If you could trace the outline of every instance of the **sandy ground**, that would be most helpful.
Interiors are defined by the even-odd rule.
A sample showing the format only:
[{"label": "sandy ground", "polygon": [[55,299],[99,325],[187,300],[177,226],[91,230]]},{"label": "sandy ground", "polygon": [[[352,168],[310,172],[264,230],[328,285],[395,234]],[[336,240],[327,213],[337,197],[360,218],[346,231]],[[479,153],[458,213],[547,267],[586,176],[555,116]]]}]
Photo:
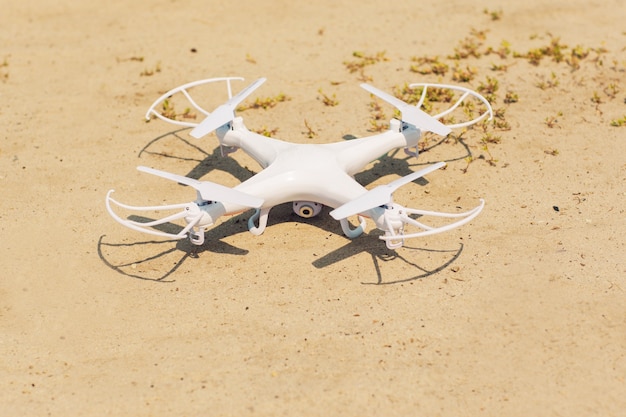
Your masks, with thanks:
[{"label": "sandy ground", "polygon": [[[626,127],[610,126],[626,116],[626,9],[621,0],[529,0],[504,6],[494,1],[387,2],[367,1],[134,1],[81,2],[40,0],[4,3],[0,20],[0,188],[0,234],[2,277],[0,281],[0,415],[132,415],[137,416],[226,415],[623,416],[626,409]],[[295,142],[330,142],[370,134],[371,97],[357,86],[363,79],[387,91],[410,82],[445,81],[477,89],[491,77],[499,82],[494,104],[508,124],[487,131],[501,143],[481,143],[488,133],[476,128],[442,142],[427,138],[418,161],[397,153],[375,162],[360,178],[369,184],[384,183],[428,163],[446,159],[450,166],[398,191],[397,201],[429,209],[471,208],[482,196],[488,204],[479,218],[459,230],[414,241],[396,252],[387,250],[374,231],[350,242],[327,214],[304,222],[282,205],[273,211],[267,231],[257,238],[246,231],[246,214],[220,222],[194,257],[189,243],[142,236],[115,223],[104,210],[104,196],[113,187],[119,200],[135,204],[184,202],[193,198],[188,189],[135,171],[135,165],[145,165],[233,186],[259,168],[240,152],[222,160],[214,136],[193,142],[186,131],[142,119],[150,103],[168,89],[193,80],[219,76],[268,77],[267,83],[249,100],[285,94],[291,99],[268,110],[249,110],[244,113],[249,128],[275,130],[278,137]],[[435,57],[450,67],[444,75],[415,73],[416,58]],[[347,67],[357,51],[386,58],[352,74]],[[475,73],[469,82],[453,81],[454,70]],[[319,90],[340,103],[326,107]],[[455,51],[479,54],[454,60]],[[531,50],[540,51],[538,64],[530,61]],[[317,136],[308,139],[305,121]]]}]

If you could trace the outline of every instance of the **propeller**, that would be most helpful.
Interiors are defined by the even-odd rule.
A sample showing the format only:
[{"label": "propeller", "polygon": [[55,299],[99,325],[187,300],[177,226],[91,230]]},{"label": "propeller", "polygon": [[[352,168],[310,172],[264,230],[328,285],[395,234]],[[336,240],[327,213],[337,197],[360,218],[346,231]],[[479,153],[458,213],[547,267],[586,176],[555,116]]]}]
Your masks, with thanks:
[{"label": "propeller", "polygon": [[136,168],[140,171],[155,175],[160,177],[190,186],[198,191],[203,200],[210,201],[217,201],[228,202],[248,207],[259,208],[263,205],[264,200],[255,196],[215,183],[207,181],[201,181],[187,177],[143,166]]},{"label": "propeller", "polygon": [[391,200],[392,194],[400,187],[445,166],[446,162],[440,162],[398,179],[388,184],[375,187],[357,198],[346,203],[329,213],[334,219],[339,220],[349,217],[356,214],[362,213],[373,208],[388,204]]},{"label": "propeller", "polygon": [[403,121],[415,126],[423,131],[429,131],[446,137],[451,131],[449,127],[440,122],[417,107],[409,104],[377,88],[363,82],[360,87],[373,94],[397,108],[401,112]]},{"label": "propeller", "polygon": [[225,103],[218,107],[211,113],[196,127],[190,132],[190,135],[195,138],[200,138],[208,134],[233,120],[235,116],[235,110],[237,106],[255,90],[266,81],[266,78],[260,78],[242,90],[236,95],[231,98]]}]

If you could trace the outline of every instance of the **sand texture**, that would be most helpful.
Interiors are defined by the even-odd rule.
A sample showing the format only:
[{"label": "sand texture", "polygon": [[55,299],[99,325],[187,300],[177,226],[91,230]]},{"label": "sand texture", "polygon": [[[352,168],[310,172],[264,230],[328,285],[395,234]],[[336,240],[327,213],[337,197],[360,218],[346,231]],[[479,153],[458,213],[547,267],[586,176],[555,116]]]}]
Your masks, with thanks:
[{"label": "sand texture", "polygon": [[[106,1],[6,1],[0,14],[0,248],[0,416],[19,416],[625,416],[626,410],[626,10],[622,0],[491,1],[256,1],[220,2],[212,0]],[[167,90],[193,80],[238,75],[247,80],[232,85],[237,91],[259,76],[269,80],[244,103],[267,102],[270,108],[253,108],[240,112],[249,128],[295,143],[329,143],[372,134],[394,116],[393,107],[374,99],[358,85],[364,81],[398,95],[408,82],[445,82],[479,90],[491,98],[497,116],[491,123],[453,132],[447,139],[425,135],[418,160],[395,151],[373,162],[358,177],[369,189],[441,160],[449,166],[397,191],[396,200],[418,208],[451,211],[471,209],[484,197],[486,208],[473,222],[449,233],[412,240],[396,252],[387,249],[370,221],[368,233],[350,241],[324,208],[321,217],[304,220],[284,204],[272,210],[266,233],[254,237],[245,226],[251,212],[224,219],[206,234],[206,243],[195,251],[191,244],[138,233],[116,224],[105,211],[105,194],[112,188],[118,200],[137,205],[187,202],[196,198],[191,189],[136,171],[140,164],[233,187],[261,169],[241,151],[223,159],[214,134],[197,141],[184,129],[143,118],[150,104]]]}]

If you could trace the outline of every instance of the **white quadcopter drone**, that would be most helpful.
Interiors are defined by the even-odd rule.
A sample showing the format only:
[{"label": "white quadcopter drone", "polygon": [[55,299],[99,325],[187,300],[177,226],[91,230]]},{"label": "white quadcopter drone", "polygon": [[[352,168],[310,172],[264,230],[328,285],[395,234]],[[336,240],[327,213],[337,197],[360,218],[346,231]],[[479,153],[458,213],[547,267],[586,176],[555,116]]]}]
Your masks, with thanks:
[{"label": "white quadcopter drone", "polygon": [[[392,119],[386,132],[367,137],[327,144],[295,144],[258,134],[247,129],[241,117],[235,115],[236,107],[267,80],[261,77],[233,97],[230,81],[244,79],[236,77],[208,79],[182,85],[163,94],[148,110],[146,118],[156,117],[173,124],[193,128],[190,133],[193,138],[201,138],[215,131],[224,155],[241,149],[260,164],[260,172],[233,188],[141,166],[137,170],[190,186],[197,191],[197,199],[190,203],[142,207],[123,204],[110,197],[114,190],[107,192],[106,209],[116,221],[133,230],[174,239],[189,238],[194,245],[204,244],[204,232],[222,216],[236,214],[252,209],[256,210],[247,223],[249,231],[257,236],[264,232],[271,208],[277,205],[292,202],[295,213],[304,218],[310,218],[319,214],[323,206],[331,207],[330,215],[339,222],[346,236],[354,239],[366,230],[366,218],[371,219],[384,234],[379,236],[391,250],[401,247],[406,239],[427,236],[451,230],[469,222],[479,214],[484,206],[484,199],[472,210],[460,213],[447,213],[407,208],[393,201],[392,195],[398,188],[445,166],[445,162],[440,162],[386,184],[369,190],[355,180],[354,176],[372,161],[395,149],[404,148],[409,155],[417,156],[417,145],[423,131],[445,136],[454,128],[469,126],[493,114],[491,106],[485,98],[473,91],[462,87],[440,84],[411,84],[409,88],[422,88],[421,98],[416,105],[411,105],[368,84],[360,84],[365,90],[394,106],[401,114],[400,120]],[[187,91],[200,85],[218,82],[226,82],[229,100],[210,113],[198,105]],[[191,105],[206,117],[199,123],[167,117],[154,109],[177,93],[181,93]],[[422,110],[427,89],[432,88],[460,91],[460,98],[446,110],[432,117]],[[453,112],[461,103],[473,97],[484,105],[484,111],[470,121],[445,125],[439,120]],[[135,212],[174,210],[178,212],[157,220],[144,222],[121,218],[112,210],[111,203],[123,209]],[[186,223],[178,233],[167,233],[157,227],[181,219]],[[457,219],[451,223],[436,227],[425,224],[421,217],[430,217]],[[357,215],[358,227],[352,228],[348,219]],[[406,226],[418,229],[414,232],[405,231]]]}]

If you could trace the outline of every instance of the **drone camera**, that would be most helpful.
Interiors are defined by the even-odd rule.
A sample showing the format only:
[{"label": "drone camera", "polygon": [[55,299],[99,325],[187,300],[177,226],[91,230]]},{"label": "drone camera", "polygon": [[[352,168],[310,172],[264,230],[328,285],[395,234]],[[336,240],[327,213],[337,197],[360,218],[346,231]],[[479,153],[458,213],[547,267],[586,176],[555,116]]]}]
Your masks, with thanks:
[{"label": "drone camera", "polygon": [[298,201],[293,203],[293,209],[296,214],[301,217],[306,218],[311,218],[318,215],[321,212],[322,206],[321,204],[315,202],[305,201]]}]

